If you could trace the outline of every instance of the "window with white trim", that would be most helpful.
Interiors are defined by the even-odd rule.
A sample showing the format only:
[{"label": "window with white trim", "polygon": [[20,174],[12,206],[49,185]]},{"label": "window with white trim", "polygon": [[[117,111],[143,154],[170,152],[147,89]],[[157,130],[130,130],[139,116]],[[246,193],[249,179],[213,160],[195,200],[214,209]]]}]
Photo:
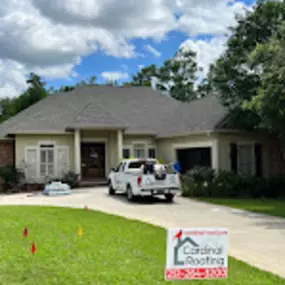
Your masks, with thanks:
[{"label": "window with white trim", "polygon": [[146,151],[145,144],[140,143],[136,143],[134,144],[133,145],[133,153],[135,158],[145,158],[146,156]]},{"label": "window with white trim", "polygon": [[237,151],[237,172],[243,175],[254,175],[254,169],[255,165],[254,156],[254,145],[252,144],[241,144],[237,146],[238,150]]},{"label": "window with white trim", "polygon": [[69,150],[68,146],[58,146],[56,147],[57,151],[57,174],[59,177],[60,178],[63,176],[68,172],[69,168]]},{"label": "window with white trim", "polygon": [[123,159],[127,159],[131,157],[131,149],[127,147],[124,147],[122,151],[122,155]]},{"label": "window with white trim", "polygon": [[52,177],[55,175],[55,153],[54,146],[53,144],[50,144],[46,145],[40,145],[40,154],[39,169],[39,173],[41,177],[47,177],[45,176]]},{"label": "window with white trim", "polygon": [[152,147],[149,147],[148,150],[148,158],[152,158],[155,159],[156,157],[156,148]]},{"label": "window with white trim", "polygon": [[28,147],[26,148],[25,161],[25,167],[24,165],[26,179],[30,179],[35,180],[37,177],[38,158],[37,155],[37,147]]}]

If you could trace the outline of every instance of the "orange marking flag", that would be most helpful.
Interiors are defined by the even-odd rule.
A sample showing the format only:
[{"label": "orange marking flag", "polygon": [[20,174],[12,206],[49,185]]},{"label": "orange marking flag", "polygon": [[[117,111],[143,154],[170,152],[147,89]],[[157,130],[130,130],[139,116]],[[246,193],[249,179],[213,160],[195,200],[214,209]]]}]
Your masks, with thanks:
[{"label": "orange marking flag", "polygon": [[28,230],[27,226],[24,230],[24,237],[27,238],[28,236]]},{"label": "orange marking flag", "polygon": [[35,254],[37,250],[36,247],[35,243],[33,241],[31,250],[32,254]]}]

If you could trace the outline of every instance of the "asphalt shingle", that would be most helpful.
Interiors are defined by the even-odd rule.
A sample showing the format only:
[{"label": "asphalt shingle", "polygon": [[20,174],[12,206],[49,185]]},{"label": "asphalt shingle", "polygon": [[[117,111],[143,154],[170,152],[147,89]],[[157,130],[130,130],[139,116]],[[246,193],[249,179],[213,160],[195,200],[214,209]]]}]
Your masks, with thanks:
[{"label": "asphalt shingle", "polygon": [[128,134],[154,134],[158,136],[164,136],[181,135],[199,131],[207,131],[214,130],[216,126],[226,115],[226,110],[219,101],[218,97],[213,95],[188,103],[184,103],[177,101],[147,87],[122,87],[100,86],[81,86],[70,92],[52,95],[35,104],[3,123],[0,128],[0,136],[17,133],[56,132],[61,132],[69,128],[124,128]]}]

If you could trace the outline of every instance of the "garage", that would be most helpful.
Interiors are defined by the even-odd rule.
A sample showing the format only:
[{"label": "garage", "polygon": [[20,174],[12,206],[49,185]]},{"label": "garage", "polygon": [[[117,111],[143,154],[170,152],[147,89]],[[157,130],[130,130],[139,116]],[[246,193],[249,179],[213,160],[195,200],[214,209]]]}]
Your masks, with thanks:
[{"label": "garage", "polygon": [[177,149],[176,152],[177,160],[179,161],[181,168],[182,173],[184,173],[193,168],[196,166],[211,167],[212,167],[212,158],[211,147],[200,147],[198,148],[189,148]]}]

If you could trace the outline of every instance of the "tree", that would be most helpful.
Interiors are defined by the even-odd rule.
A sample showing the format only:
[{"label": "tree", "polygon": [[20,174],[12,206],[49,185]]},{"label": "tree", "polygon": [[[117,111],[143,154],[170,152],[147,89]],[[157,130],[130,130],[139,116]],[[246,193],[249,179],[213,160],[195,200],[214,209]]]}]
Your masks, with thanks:
[{"label": "tree", "polygon": [[187,50],[182,48],[175,54],[173,58],[166,60],[161,67],[158,68],[156,65],[151,65],[142,69],[137,75],[133,76],[132,84],[136,86],[152,86],[152,82],[156,89],[170,94],[174,98],[181,101],[189,101],[198,97],[195,91],[196,73],[198,69],[195,59],[196,55],[193,51]]},{"label": "tree", "polygon": [[45,84],[38,75],[34,73],[30,73],[30,75],[28,79],[27,80],[28,85],[28,89],[22,94],[18,97],[12,99],[8,99],[6,98],[1,101],[1,103],[3,110],[2,114],[0,117],[0,121],[4,121],[20,112],[42,99],[49,95],[45,88]]},{"label": "tree", "polygon": [[151,87],[152,85],[152,81],[153,79],[158,77],[158,68],[155,66],[157,65],[152,64],[152,65],[142,68],[142,70],[135,75],[133,76],[131,84],[135,86],[146,86]]},{"label": "tree", "polygon": [[262,120],[263,126],[270,130],[283,136],[285,136],[285,127],[284,129],[285,121],[285,20],[276,33],[267,43],[257,45],[255,49],[250,56],[250,62],[252,63],[252,67],[260,76],[261,83],[257,92],[257,96],[253,97],[244,104],[246,109],[254,111],[259,115]]},{"label": "tree", "polygon": [[246,124],[247,126],[251,122],[252,127],[255,127],[261,123],[261,119],[254,109],[243,110],[244,101],[251,101],[258,91],[262,83],[260,75],[251,65],[249,59],[249,55],[254,51],[258,44],[266,44],[277,31],[280,24],[285,18],[285,6],[284,1],[259,1],[252,12],[247,11],[245,16],[237,16],[238,25],[230,30],[232,33],[227,43],[227,47],[225,52],[218,60],[210,72],[212,89],[218,91],[225,105],[236,112],[246,113],[249,116],[237,116],[240,118],[248,118],[247,122],[241,121],[236,123]]},{"label": "tree", "polygon": [[52,93],[64,92],[68,92],[72,91],[77,87],[88,85],[96,85],[97,78],[96,76],[92,76],[86,80],[82,80],[78,82],[74,85],[66,85],[62,86],[57,90],[54,92]]},{"label": "tree", "polygon": [[197,98],[197,94],[194,89],[196,80],[197,80],[196,74],[198,70],[197,64],[195,60],[196,55],[197,54],[190,50],[181,49],[175,54],[174,58],[165,61],[161,68],[159,69],[159,73],[157,85],[158,89],[164,91],[169,92],[172,97],[178,100],[183,101],[189,101]]}]

